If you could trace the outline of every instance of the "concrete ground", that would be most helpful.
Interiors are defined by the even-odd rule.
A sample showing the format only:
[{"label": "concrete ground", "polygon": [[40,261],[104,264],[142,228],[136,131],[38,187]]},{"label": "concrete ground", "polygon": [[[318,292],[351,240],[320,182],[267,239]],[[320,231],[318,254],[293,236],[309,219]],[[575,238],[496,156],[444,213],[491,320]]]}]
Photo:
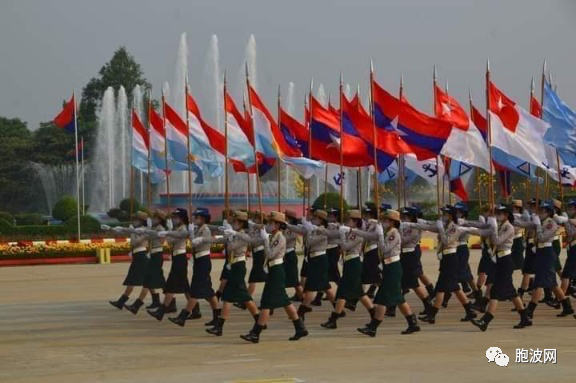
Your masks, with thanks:
[{"label": "concrete ground", "polygon": [[[361,308],[340,320],[338,330],[325,330],[318,325],[329,317],[330,308],[327,302],[306,317],[310,336],[297,342],[286,341],[294,330],[285,315],[278,310],[257,345],[248,344],[237,337],[251,329],[252,319],[247,313],[235,308],[226,324],[223,337],[215,338],[205,333],[203,323],[211,317],[207,303],[201,305],[204,316],[201,320],[188,322],[185,328],[178,327],[166,320],[157,322],[142,311],[136,316],[114,308],[106,302],[118,297],[122,290],[121,282],[128,267],[126,263],[106,265],[37,266],[0,269],[0,382],[307,382],[412,382],[513,381],[536,382],[574,377],[576,373],[576,318],[555,318],[556,311],[543,305],[536,312],[534,327],[522,330],[511,329],[518,320],[517,314],[510,312],[511,304],[506,302],[501,304],[489,330],[484,334],[468,323],[459,322],[464,310],[453,298],[448,308],[438,313],[436,325],[421,323],[422,332],[407,336],[399,335],[406,325],[402,316],[384,321],[376,338],[369,338],[357,333],[356,328],[367,322],[369,315]],[[557,364],[515,364],[516,348],[533,349],[557,349]],[[511,359],[507,368],[487,362],[485,354],[488,347],[500,347]],[[439,263],[431,251],[423,255],[425,271],[435,280]],[[421,303],[411,293],[408,298],[415,311],[421,311]],[[223,261],[215,261],[213,277],[216,281]],[[475,270],[480,254],[473,250],[472,261]],[[182,306],[184,300],[179,296],[177,305]]]}]

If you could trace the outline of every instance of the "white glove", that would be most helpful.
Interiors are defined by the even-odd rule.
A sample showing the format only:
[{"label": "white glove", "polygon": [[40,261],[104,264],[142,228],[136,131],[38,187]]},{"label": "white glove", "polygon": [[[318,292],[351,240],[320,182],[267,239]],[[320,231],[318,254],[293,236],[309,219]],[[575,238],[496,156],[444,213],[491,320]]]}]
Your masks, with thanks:
[{"label": "white glove", "polygon": [[497,263],[497,256],[495,255],[493,255],[490,257],[492,262],[495,263]]},{"label": "white glove", "polygon": [[442,253],[437,253],[436,255],[438,260],[441,261],[443,256]]},{"label": "white glove", "polygon": [[384,232],[384,230],[381,224],[379,222],[376,226],[375,231],[375,233],[379,235],[379,236],[383,236]]},{"label": "white glove", "polygon": [[129,224],[129,229],[134,229],[134,226],[131,224]]},{"label": "white glove", "polygon": [[151,218],[147,218],[147,225],[148,227],[152,227],[152,220]]},{"label": "white glove", "polygon": [[555,215],[554,218],[555,222],[560,225],[562,225],[566,224],[569,220],[569,218],[565,216],[562,215],[562,216]]},{"label": "white glove", "polygon": [[460,218],[457,220],[457,224],[461,226],[463,226],[467,224],[467,221],[464,219]]},{"label": "white glove", "polygon": [[268,234],[264,228],[262,228],[261,230],[260,228],[259,235],[260,233],[260,238],[265,241],[269,239],[269,238]]},{"label": "white glove", "polygon": [[134,230],[139,234],[144,234],[146,233],[148,229],[141,227]]},{"label": "white glove", "polygon": [[100,228],[103,230],[107,231],[111,230],[111,227],[108,225],[103,224],[99,226],[101,227]]},{"label": "white glove", "polygon": [[537,226],[541,226],[541,221],[538,215],[534,215],[532,218],[532,222]]},{"label": "white glove", "polygon": [[481,214],[478,218],[478,221],[483,224],[486,223],[486,220],[484,216],[482,215]]},{"label": "white glove", "polygon": [[495,230],[497,229],[497,221],[495,217],[488,217],[487,223],[489,227],[490,227]]},{"label": "white glove", "polygon": [[248,223],[249,228],[254,228],[252,227],[256,224],[251,220],[249,220]]},{"label": "white glove", "polygon": [[233,230],[229,229],[225,229],[223,232],[225,236],[232,236],[237,234],[237,232]]},{"label": "white glove", "polygon": [[268,274],[268,266],[266,265],[264,265],[263,268],[264,273],[267,274]]},{"label": "white glove", "polygon": [[428,223],[427,222],[427,220],[420,218],[418,218],[417,221],[417,223],[424,224]]},{"label": "white glove", "polygon": [[383,264],[381,263],[379,263],[378,267],[380,271],[383,271]]},{"label": "white glove", "polygon": [[339,227],[339,232],[343,234],[348,234],[346,233],[350,232],[351,228],[347,226],[343,226],[343,225]]},{"label": "white glove", "polygon": [[122,231],[122,227],[114,227],[112,230],[117,233],[121,233]]},{"label": "white glove", "polygon": [[166,225],[169,230],[172,230],[174,226],[173,225],[172,219],[167,219]]},{"label": "white glove", "polygon": [[304,225],[306,225],[308,222],[306,218],[306,217],[303,216],[301,220],[301,223]]},{"label": "white glove", "polygon": [[193,233],[195,229],[195,227],[194,223],[190,223],[188,226],[188,231]]},{"label": "white glove", "polygon": [[378,220],[376,219],[370,219],[369,218],[368,223],[373,224],[378,224]]},{"label": "white glove", "polygon": [[198,245],[203,243],[203,239],[202,237],[198,237],[191,240],[191,244]]},{"label": "white glove", "polygon": [[159,231],[157,234],[157,236],[161,238],[165,238],[167,236],[168,232],[169,231]]},{"label": "white glove", "polygon": [[230,225],[226,219],[224,219],[223,222],[223,227],[227,230],[232,230],[232,226]]}]

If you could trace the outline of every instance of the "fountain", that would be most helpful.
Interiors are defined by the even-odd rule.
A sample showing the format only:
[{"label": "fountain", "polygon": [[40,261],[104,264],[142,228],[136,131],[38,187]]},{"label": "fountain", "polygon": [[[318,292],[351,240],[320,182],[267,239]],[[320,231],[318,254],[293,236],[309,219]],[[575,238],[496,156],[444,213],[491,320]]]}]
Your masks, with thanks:
[{"label": "fountain", "polygon": [[128,189],[129,185],[129,175],[130,155],[129,146],[127,146],[132,144],[128,142],[131,135],[130,128],[127,122],[128,120],[128,102],[126,92],[124,87],[120,86],[118,93],[116,113],[116,132],[115,130],[116,141],[120,146],[119,161],[119,176],[116,180],[121,182],[120,188],[115,189],[115,200],[119,201],[128,196],[130,192]]},{"label": "fountain", "polygon": [[32,168],[35,170],[41,182],[45,195],[47,207],[47,210],[51,216],[52,209],[58,199],[65,195],[76,195],[75,184],[76,177],[75,174],[75,165],[54,165],[39,163],[31,163]]}]

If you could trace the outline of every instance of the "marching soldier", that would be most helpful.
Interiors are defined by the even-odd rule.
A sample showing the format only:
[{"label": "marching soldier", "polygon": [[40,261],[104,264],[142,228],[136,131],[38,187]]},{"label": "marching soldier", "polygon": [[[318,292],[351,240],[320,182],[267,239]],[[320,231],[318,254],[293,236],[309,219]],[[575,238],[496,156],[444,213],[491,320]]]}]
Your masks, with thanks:
[{"label": "marching soldier", "polygon": [[416,317],[412,312],[409,304],[405,301],[401,286],[402,274],[402,267],[400,262],[401,246],[401,237],[398,229],[400,226],[400,216],[399,212],[392,210],[387,210],[383,216],[383,221],[381,225],[379,224],[376,231],[379,236],[379,245],[381,260],[380,268],[382,269],[383,277],[374,301],[376,307],[376,311],[369,324],[362,328],[358,328],[359,332],[368,336],[375,337],[378,328],[384,318],[385,308],[388,306],[397,306],[405,317],[408,324],[408,328],[400,333],[405,334],[410,334],[420,331]]},{"label": "marching soldier", "polygon": [[145,308],[150,310],[160,308],[160,294],[155,291],[158,289],[163,289],[165,285],[165,280],[163,270],[163,247],[164,239],[156,236],[157,232],[166,230],[166,223],[167,213],[158,209],[153,212],[151,220],[152,225],[152,229],[148,229],[144,227],[136,229],[138,233],[147,235],[149,239],[150,251],[150,257],[146,271],[142,290],[138,299],[134,301],[132,305],[125,305],[125,308],[135,315],[136,315],[143,304],[143,302],[148,293],[151,292],[152,300],[152,304]]},{"label": "marching soldier", "polygon": [[[286,288],[294,288],[297,299],[301,300],[303,295],[303,289],[299,279],[298,270],[298,258],[296,254],[296,245],[299,234],[287,227],[283,233],[286,240],[286,253],[284,257],[284,263]],[[291,210],[286,210],[284,213],[287,221],[285,225],[290,224],[294,226],[298,224],[298,220],[296,212]]]},{"label": "marching soldier", "polygon": [[155,311],[147,310],[148,314],[161,322],[165,314],[177,311],[174,296],[176,294],[188,294],[189,290],[186,249],[186,243],[189,236],[188,228],[189,222],[188,213],[186,209],[178,208],[171,214],[174,227],[173,231],[160,231],[157,235],[161,238],[166,238],[166,240],[172,247],[172,259],[171,266],[164,290],[164,303]]},{"label": "marching soldier", "polygon": [[469,321],[477,316],[472,309],[471,304],[466,296],[460,289],[458,282],[459,263],[456,257],[456,249],[458,245],[458,241],[463,231],[469,230],[456,224],[457,219],[456,210],[453,206],[447,205],[441,209],[442,213],[442,219],[433,224],[427,223],[405,223],[406,226],[434,232],[438,232],[440,243],[437,255],[440,261],[440,272],[436,286],[436,296],[433,304],[429,309],[427,314],[418,319],[434,325],[436,315],[443,301],[444,294],[449,293],[454,293],[464,308],[466,315],[460,321]]},{"label": "marching soldier", "polygon": [[132,223],[132,227],[129,228],[117,227],[113,229],[106,225],[101,226],[103,230],[112,230],[117,233],[130,234],[131,243],[130,241],[132,259],[127,274],[123,283],[126,287],[124,292],[117,301],[109,301],[111,305],[121,310],[127,301],[135,286],[143,286],[144,281],[149,260],[148,255],[148,239],[146,235],[139,234],[137,231],[138,228],[147,226],[148,215],[144,212],[138,211],[135,218]]},{"label": "marching soldier", "polygon": [[[524,261],[524,253],[525,249],[524,242],[524,229],[520,227],[514,226],[515,233],[512,250],[512,258],[514,270],[522,270],[523,265]],[[512,200],[512,211],[514,215],[524,215],[523,200]]]},{"label": "marching soldier", "polygon": [[493,222],[494,218],[490,217],[491,222],[490,227],[497,225],[497,230],[487,229],[473,229],[472,233],[481,236],[490,236],[493,249],[491,260],[495,264],[494,273],[494,281],[490,293],[490,300],[485,313],[483,317],[478,320],[472,318],[471,323],[483,331],[487,329],[489,324],[493,319],[499,301],[512,300],[515,308],[519,314],[523,323],[527,323],[529,319],[525,310],[521,299],[518,295],[513,283],[512,279],[514,268],[512,257],[512,249],[516,233],[513,226],[514,218],[512,210],[503,205],[496,206],[496,214],[497,223]]},{"label": "marching soldier", "polygon": [[[362,284],[369,286],[366,294],[368,298],[373,299],[378,285],[381,281],[381,273],[378,267],[379,263],[378,246],[378,239],[375,233],[376,227],[378,223],[377,210],[375,207],[367,207],[364,210],[366,224],[364,228],[356,230],[357,234],[364,239],[362,271]],[[368,233],[372,233],[373,235],[370,239]]]},{"label": "marching soldier", "polygon": [[337,289],[336,296],[336,304],[332,313],[327,322],[320,325],[328,329],[337,329],[337,319],[345,316],[344,309],[346,301],[351,301],[355,302],[359,300],[369,312],[371,317],[374,317],[375,310],[370,300],[366,295],[363,290],[361,277],[362,273],[362,262],[360,256],[363,243],[363,239],[354,232],[362,227],[361,211],[357,210],[348,210],[348,226],[341,225],[339,229],[341,238],[339,244],[344,253],[344,259],[343,274]]},{"label": "marching soldier", "polygon": [[[193,212],[194,220],[194,224],[192,230],[192,253],[193,269],[187,306],[180,313],[176,318],[169,318],[170,321],[180,326],[184,326],[186,321],[190,316],[194,308],[197,307],[199,299],[205,299],[211,304],[214,324],[222,312],[218,307],[218,301],[212,287],[211,275],[212,265],[210,257],[211,251],[212,235],[208,226],[211,217],[208,209],[199,207]],[[211,325],[209,321],[207,325]]]},{"label": "marching soldier", "polygon": [[[260,236],[260,230],[263,228],[264,222],[263,212],[253,212],[251,215],[254,222],[250,222],[250,226],[247,234],[250,237],[244,237],[248,244],[250,245],[252,254],[252,267],[249,275],[248,286],[248,291],[250,295],[253,295],[256,288],[256,284],[265,282],[267,278],[267,275],[264,270],[265,265],[264,242]],[[238,306],[243,309],[246,307]]]},{"label": "marching soldier", "polygon": [[521,298],[522,298],[525,292],[533,291],[533,280],[536,266],[535,263],[536,259],[535,258],[536,247],[535,243],[536,239],[536,233],[534,229],[528,229],[527,226],[536,227],[529,224],[537,217],[538,206],[541,202],[533,198],[527,202],[528,206],[528,211],[524,211],[521,215],[519,214],[515,216],[515,226],[525,229],[526,244],[525,257],[522,269],[523,277],[521,285],[518,291]]},{"label": "marching soldier", "polygon": [[[476,284],[469,265],[470,252],[468,247],[469,233],[464,232],[459,239],[457,250],[457,254],[460,264],[459,282],[463,288],[463,293],[469,293],[472,289],[472,298],[478,299],[482,295],[480,290]],[[467,205],[459,201],[455,206],[457,213],[458,220],[468,220],[468,209]]]},{"label": "marching soldier", "polygon": [[[244,303],[246,307],[257,322],[259,313],[257,307],[248,291],[245,280],[246,272],[246,256],[248,245],[244,238],[247,236],[246,232],[249,228],[247,212],[235,211],[233,216],[232,229],[224,229],[224,238],[215,238],[211,240],[214,243],[225,243],[227,252],[228,260],[227,268],[229,272],[227,281],[222,294],[222,300],[223,302],[221,314],[212,328],[205,330],[210,334],[217,336],[221,336],[223,332],[223,327],[225,322],[229,316],[231,304],[236,303]],[[266,233],[261,234],[262,238],[267,237]]]},{"label": "marching soldier", "polygon": [[[223,252],[225,257],[225,261],[223,265],[219,280],[220,282],[216,294],[217,299],[220,300],[223,291],[227,282],[229,274],[229,270],[227,266],[229,257],[228,258],[227,253],[226,244],[224,244],[224,248]],[[223,220],[223,224],[222,228],[227,229],[232,229],[232,226],[229,224],[228,219],[229,217],[233,216],[233,211],[224,209],[222,213]]]},{"label": "marching soldier", "polygon": [[[309,234],[316,229],[316,226],[311,223],[314,217],[314,213],[315,209],[312,205],[307,210],[306,217],[303,217],[300,224],[295,223],[295,224],[287,223],[287,229],[296,234],[302,236],[303,240],[303,244],[304,254],[303,260],[300,272],[300,283],[303,288],[307,285],[306,284],[308,274],[309,252],[309,247],[307,239]],[[303,296],[300,298],[295,294],[291,299],[291,301],[297,301],[302,302]]]},{"label": "marching soldier", "polygon": [[328,232],[327,228],[328,224],[327,218],[328,214],[322,210],[315,210],[312,224],[316,227],[307,236],[307,243],[309,247],[309,252],[308,273],[305,288],[304,299],[298,310],[298,314],[300,318],[305,319],[305,314],[312,311],[311,305],[313,298],[313,293],[318,292],[325,292],[330,302],[334,303],[334,293],[328,279],[328,261],[326,251],[328,242],[327,238]]},{"label": "marching soldier", "polygon": [[283,265],[286,252],[286,240],[283,233],[286,227],[286,218],[283,213],[275,212],[271,212],[266,227],[266,231],[270,234],[270,238],[264,238],[264,248],[266,259],[266,264],[265,268],[268,272],[268,276],[262,294],[260,307],[261,311],[257,321],[250,332],[246,335],[239,336],[244,340],[258,344],[262,330],[266,328],[267,322],[270,316],[270,311],[276,308],[283,307],[293,324],[295,329],[295,334],[288,340],[295,341],[308,335],[307,331],[302,320],[298,316],[297,312],[287,295],[285,289],[285,270]]},{"label": "marching soldier", "polygon": [[555,217],[556,222],[564,226],[566,231],[566,240],[568,244],[567,254],[567,258],[562,271],[561,280],[561,287],[563,292],[567,295],[572,294],[572,286],[570,286],[570,280],[576,278],[576,199],[572,199],[568,202],[567,209],[567,217],[561,216],[559,217]]},{"label": "marching soldier", "polygon": [[[539,206],[538,215],[534,217],[533,221],[528,223],[524,222],[523,227],[536,231],[536,242],[537,246],[535,258],[535,276],[534,281],[535,291],[527,308],[527,316],[531,319],[539,301],[542,295],[542,290],[546,288],[551,288],[557,298],[561,303],[563,309],[561,313],[556,316],[563,317],[574,314],[570,300],[570,298],[565,296],[562,290],[557,283],[554,264],[555,262],[555,257],[552,245],[558,226],[553,218],[555,214],[554,207],[551,202],[545,201]],[[532,321],[523,320],[514,328],[522,328],[532,325]]]}]

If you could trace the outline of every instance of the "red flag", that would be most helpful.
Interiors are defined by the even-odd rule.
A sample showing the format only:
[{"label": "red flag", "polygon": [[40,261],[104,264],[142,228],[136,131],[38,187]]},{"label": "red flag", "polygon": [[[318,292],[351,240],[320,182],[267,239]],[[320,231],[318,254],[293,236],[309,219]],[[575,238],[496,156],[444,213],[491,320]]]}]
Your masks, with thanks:
[{"label": "red flag", "polygon": [[56,126],[65,130],[70,133],[75,133],[75,96],[73,95],[69,102],[65,104],[62,111],[54,118],[53,122]]}]

